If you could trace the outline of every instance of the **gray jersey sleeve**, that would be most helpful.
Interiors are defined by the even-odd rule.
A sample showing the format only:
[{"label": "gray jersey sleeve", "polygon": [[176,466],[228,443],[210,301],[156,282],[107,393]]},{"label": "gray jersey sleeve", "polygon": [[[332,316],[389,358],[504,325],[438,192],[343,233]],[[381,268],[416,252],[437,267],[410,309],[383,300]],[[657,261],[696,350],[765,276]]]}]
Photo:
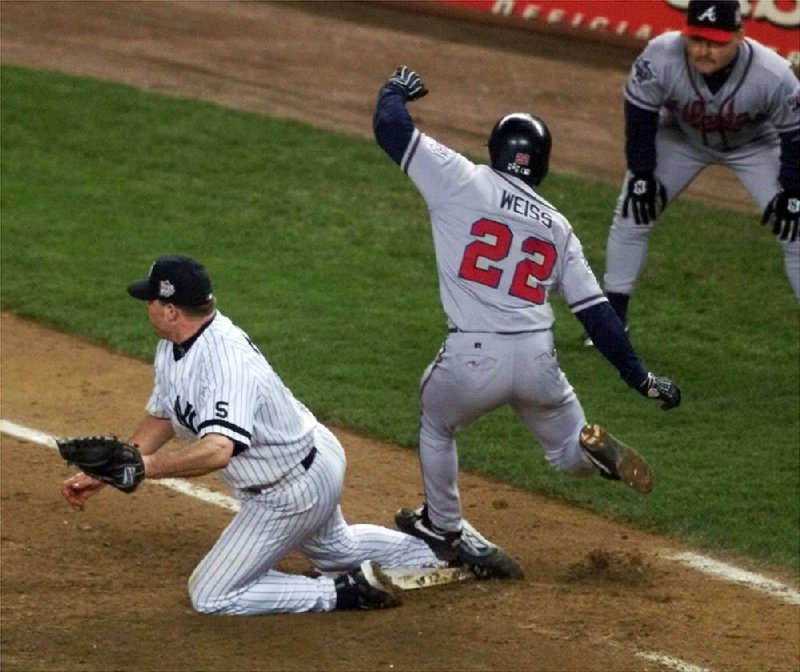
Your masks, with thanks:
[{"label": "gray jersey sleeve", "polygon": [[651,111],[659,111],[666,101],[671,82],[675,77],[676,66],[681,65],[683,60],[683,44],[679,35],[670,39],[665,36],[651,40],[632,65],[624,91],[625,98],[631,103],[641,108]]},{"label": "gray jersey sleeve", "polygon": [[607,300],[593,271],[583,252],[582,245],[570,227],[566,236],[566,241],[559,262],[561,267],[559,275],[560,281],[558,289],[572,312],[575,313]]},{"label": "gray jersey sleeve", "polygon": [[800,130],[800,82],[791,69],[788,62],[777,54],[768,50],[761,55],[756,63],[757,69],[757,76],[763,79],[766,99],[766,111],[771,122],[779,133],[785,133]]}]

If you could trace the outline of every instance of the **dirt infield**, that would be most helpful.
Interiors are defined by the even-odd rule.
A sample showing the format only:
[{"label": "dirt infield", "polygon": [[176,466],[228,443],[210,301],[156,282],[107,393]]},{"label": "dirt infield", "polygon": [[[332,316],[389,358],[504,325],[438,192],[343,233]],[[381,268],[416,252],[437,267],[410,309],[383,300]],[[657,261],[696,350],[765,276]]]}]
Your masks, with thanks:
[{"label": "dirt infield", "polygon": [[[461,484],[468,518],[520,558],[529,575],[525,582],[474,583],[410,592],[400,609],[380,612],[232,618],[199,616],[190,609],[184,581],[231,516],[230,512],[147,482],[131,497],[105,491],[81,514],[68,509],[59,496],[60,481],[70,473],[52,449],[3,435],[0,466],[2,617],[0,668],[10,671],[383,670],[695,670],[800,670],[800,609],[774,597],[706,577],[668,558],[682,546],[468,473]],[[553,169],[616,178],[622,174],[619,98],[630,54],[593,47],[579,50],[572,44],[405,14],[375,5],[186,2],[20,3],[0,2],[2,62],[51,68],[214,101],[262,113],[292,117],[355,134],[371,136],[371,112],[378,86],[398,62],[407,62],[423,72],[432,91],[429,107],[419,107],[419,122],[443,140],[479,152],[490,122],[509,108],[530,107],[552,122],[556,143]],[[150,366],[5,313],[2,317],[2,418],[55,435],[130,431],[140,416],[152,379]],[[417,503],[422,495],[417,459],[411,452],[336,429],[350,456],[344,508],[349,520],[390,524],[396,505]],[[748,208],[740,189],[711,175],[697,189],[696,196]],[[757,570],[791,584],[797,579],[772,567]],[[283,568],[306,572],[304,560],[290,556]],[[216,478],[199,479],[208,489],[223,490]]]}]

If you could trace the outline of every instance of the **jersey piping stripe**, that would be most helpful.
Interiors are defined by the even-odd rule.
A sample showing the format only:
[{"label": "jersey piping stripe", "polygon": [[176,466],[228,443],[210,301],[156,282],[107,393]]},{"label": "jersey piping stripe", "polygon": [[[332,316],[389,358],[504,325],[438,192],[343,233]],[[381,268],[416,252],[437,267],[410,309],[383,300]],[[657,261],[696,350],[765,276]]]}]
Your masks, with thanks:
[{"label": "jersey piping stripe", "polygon": [[421,384],[419,396],[420,400],[420,413],[422,413],[422,398],[424,390],[434,371],[441,362],[446,350],[446,340],[442,345],[433,364],[430,368]]},{"label": "jersey piping stripe", "polygon": [[247,438],[248,440],[252,438],[251,433],[232,423],[218,419],[211,420],[205,421],[198,425],[198,435],[201,430],[210,426],[218,426],[227,428]]},{"label": "jersey piping stripe", "polygon": [[[754,55],[754,50],[746,43],[743,45],[749,49],[746,63],[742,74],[738,82],[731,93],[723,102],[719,108],[718,118],[721,120],[726,106],[728,106],[732,113],[733,110],[733,100],[735,96],[744,83],[751,66]],[[727,149],[730,147],[722,124],[719,125],[721,129],[720,133]]]},{"label": "jersey piping stripe", "polygon": [[569,308],[574,312],[578,312],[574,310],[574,309],[584,305],[585,304],[596,301],[599,299],[607,300],[604,294],[598,294],[586,298],[573,304],[569,304]]},{"label": "jersey piping stripe", "polygon": [[419,131],[415,129],[415,134],[410,147],[407,152],[406,157],[403,163],[402,168],[403,172],[407,174],[408,167],[416,151],[421,140],[422,135]]},{"label": "jersey piping stripe", "polygon": [[749,44],[745,43],[745,46],[748,50],[747,61],[744,67],[743,72],[738,82],[734,88],[732,93],[726,98],[720,108],[721,109],[733,99],[736,94],[743,85],[751,67],[754,56],[754,51]]},{"label": "jersey piping stripe", "polygon": [[629,101],[631,103],[645,110],[653,112],[659,112],[660,106],[651,104],[639,97],[626,85],[625,92],[626,97]]}]

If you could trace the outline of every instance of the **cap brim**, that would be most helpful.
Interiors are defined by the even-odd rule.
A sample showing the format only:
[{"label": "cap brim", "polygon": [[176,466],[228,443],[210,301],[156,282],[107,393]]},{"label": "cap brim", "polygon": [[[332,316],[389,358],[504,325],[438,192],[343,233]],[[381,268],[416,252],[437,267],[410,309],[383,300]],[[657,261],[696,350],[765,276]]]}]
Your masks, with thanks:
[{"label": "cap brim", "polygon": [[149,279],[145,278],[131,283],[128,287],[128,293],[133,297],[140,300],[150,300],[153,298],[150,294],[150,286]]},{"label": "cap brim", "polygon": [[721,44],[727,44],[734,38],[735,32],[700,26],[686,26],[683,30],[683,34],[690,37],[695,37],[704,39]]}]

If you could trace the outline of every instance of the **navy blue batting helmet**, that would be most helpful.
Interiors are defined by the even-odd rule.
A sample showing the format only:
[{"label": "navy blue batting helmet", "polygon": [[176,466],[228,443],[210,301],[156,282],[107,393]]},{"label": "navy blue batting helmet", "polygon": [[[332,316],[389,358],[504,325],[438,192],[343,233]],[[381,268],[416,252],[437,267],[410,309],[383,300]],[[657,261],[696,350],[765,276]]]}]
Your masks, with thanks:
[{"label": "navy blue batting helmet", "polygon": [[528,113],[513,113],[505,116],[496,123],[489,137],[488,144],[491,166],[495,169],[518,177],[531,186],[537,186],[543,181],[549,170],[549,160],[552,144],[550,131],[542,120]]}]

